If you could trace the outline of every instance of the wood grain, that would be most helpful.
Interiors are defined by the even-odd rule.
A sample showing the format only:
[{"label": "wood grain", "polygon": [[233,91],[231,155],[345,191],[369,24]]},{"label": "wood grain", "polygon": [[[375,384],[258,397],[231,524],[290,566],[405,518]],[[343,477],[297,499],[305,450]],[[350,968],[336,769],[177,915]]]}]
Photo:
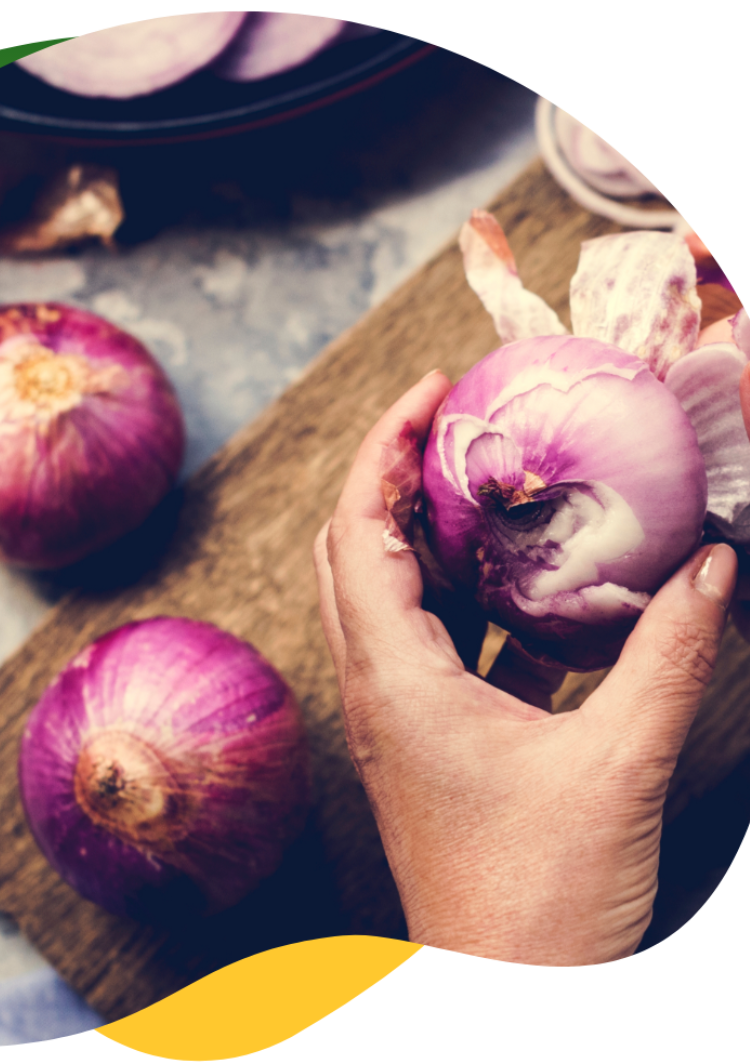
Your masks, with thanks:
[{"label": "wood grain", "polygon": [[[320,626],[311,553],[314,536],[332,510],[360,439],[383,411],[428,370],[438,366],[455,379],[498,342],[490,320],[466,284],[457,247],[453,243],[391,297],[327,349],[300,380],[260,418],[236,435],[188,484],[179,507],[168,502],[145,532],[169,539],[160,557],[143,559],[144,533],[79,572],[84,587],[69,594],[0,673],[0,905],[73,987],[109,1020],[130,1014],[208,972],[248,954],[286,942],[332,934],[357,933],[405,936],[403,917],[368,805],[347,756],[335,677]],[[121,623],[162,613],[209,620],[254,643],[284,673],[298,695],[310,731],[317,799],[308,827],[277,873],[240,907],[200,925],[163,932],[112,917],[76,896],[45,863],[26,826],[17,791],[15,765],[24,719],[56,672],[86,643]],[[568,321],[567,292],[582,240],[616,229],[575,206],[537,162],[492,205],[510,238],[523,280]],[[673,806],[722,777],[750,746],[750,723],[746,715],[748,651],[737,635],[730,633],[707,707],[693,730],[675,783]],[[592,678],[572,678],[563,693],[564,709],[580,700]]]}]

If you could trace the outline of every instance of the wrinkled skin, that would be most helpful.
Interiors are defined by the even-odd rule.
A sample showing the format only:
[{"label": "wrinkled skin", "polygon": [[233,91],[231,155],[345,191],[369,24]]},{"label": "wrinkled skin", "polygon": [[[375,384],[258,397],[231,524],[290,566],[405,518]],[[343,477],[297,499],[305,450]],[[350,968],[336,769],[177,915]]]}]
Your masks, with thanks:
[{"label": "wrinkled skin", "polygon": [[385,553],[382,540],[385,512],[379,477],[380,456],[409,420],[422,441],[451,383],[436,372],[419,383],[382,417],[363,443],[333,517],[315,543],[322,619],[339,680],[351,755],[370,799],[405,911],[411,940],[485,957],[545,965],[584,965],[632,955],[649,923],[656,889],[663,802],[678,754],[712,672],[736,575],[736,555],[727,545],[701,548],[651,600],[607,678],[578,712],[553,717],[546,711],[564,673],[520,660],[507,643],[485,681],[474,672],[479,643],[461,659],[448,632],[471,628],[471,616],[439,618],[423,609],[423,586],[418,561],[412,552]]}]

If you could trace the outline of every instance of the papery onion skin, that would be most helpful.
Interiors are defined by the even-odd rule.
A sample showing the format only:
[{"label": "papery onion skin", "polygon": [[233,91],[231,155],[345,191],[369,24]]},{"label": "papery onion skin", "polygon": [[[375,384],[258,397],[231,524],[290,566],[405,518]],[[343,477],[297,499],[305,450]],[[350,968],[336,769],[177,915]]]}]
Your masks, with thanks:
[{"label": "papery onion skin", "polygon": [[693,424],[707,471],[708,489],[707,530],[712,538],[718,536],[737,546],[750,547],[750,446],[740,404],[739,384],[748,359],[734,342],[716,342],[702,345],[678,361],[669,371],[665,384],[673,392]]},{"label": "papery onion skin", "polygon": [[181,466],[185,443],[184,423],[176,394],[163,370],[139,341],[98,316],[57,303],[0,305],[0,437],[3,459],[0,463],[0,559],[19,566],[51,570],[68,565],[107,545],[138,526],[169,491]]},{"label": "papery onion skin", "polygon": [[45,692],[26,724],[19,759],[20,790],[28,822],[42,852],[59,874],[84,897],[114,913],[156,923],[208,914],[232,906],[279,866],[284,850],[303,826],[310,795],[309,761],[303,722],[294,696],[280,675],[252,646],[211,625],[182,618],[161,617],[125,625],[94,642],[72,660]]},{"label": "papery onion skin", "polygon": [[734,342],[747,359],[750,359],[750,318],[746,309],[743,306],[731,319],[732,334]]},{"label": "papery onion skin", "polygon": [[[423,461],[423,484],[432,548],[453,583],[471,590],[492,619],[512,632],[532,654],[575,669],[596,669],[612,664],[648,599],[699,543],[706,511],[707,479],[694,430],[678,402],[639,359],[609,344],[586,338],[551,336],[524,340],[500,348],[475,365],[449,393],[433,421]],[[554,539],[570,525],[570,539]]]}]

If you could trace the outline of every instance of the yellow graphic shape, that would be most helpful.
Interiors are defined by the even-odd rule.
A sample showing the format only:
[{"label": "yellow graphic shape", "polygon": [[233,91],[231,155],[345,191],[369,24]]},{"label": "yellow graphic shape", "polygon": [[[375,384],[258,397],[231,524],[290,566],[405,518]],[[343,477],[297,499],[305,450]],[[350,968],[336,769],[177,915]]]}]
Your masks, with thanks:
[{"label": "yellow graphic shape", "polygon": [[390,973],[422,947],[413,943],[367,936],[344,936],[301,942],[254,955],[211,974],[135,1014],[98,1029],[101,1034],[134,1050],[175,1060],[219,1060],[248,1054],[278,1043],[294,1035],[344,1005]]}]

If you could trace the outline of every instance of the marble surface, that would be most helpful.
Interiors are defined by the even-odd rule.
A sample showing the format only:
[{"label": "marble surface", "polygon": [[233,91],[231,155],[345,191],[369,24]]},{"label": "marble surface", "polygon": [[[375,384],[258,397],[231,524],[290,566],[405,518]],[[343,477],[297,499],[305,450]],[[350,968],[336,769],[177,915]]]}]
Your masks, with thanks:
[{"label": "marble surface", "polygon": [[[451,238],[473,207],[483,205],[518,174],[537,153],[532,123],[535,98],[531,92],[474,63],[440,52],[382,85],[331,109],[260,134],[185,148],[79,153],[118,167],[127,215],[116,252],[99,248],[33,261],[0,259],[0,302],[59,300],[98,312],[138,336],[164,365],[177,388],[186,416],[188,445],[183,477],[192,472],[288,386],[325,345],[380,301]],[[101,1022],[46,965],[8,919],[0,916],[0,1045],[72,1034]],[[19,646],[66,587],[66,578],[42,578],[0,567],[0,660]],[[76,153],[0,141],[0,172],[5,164],[17,182],[20,165],[46,167],[76,160]]]}]

